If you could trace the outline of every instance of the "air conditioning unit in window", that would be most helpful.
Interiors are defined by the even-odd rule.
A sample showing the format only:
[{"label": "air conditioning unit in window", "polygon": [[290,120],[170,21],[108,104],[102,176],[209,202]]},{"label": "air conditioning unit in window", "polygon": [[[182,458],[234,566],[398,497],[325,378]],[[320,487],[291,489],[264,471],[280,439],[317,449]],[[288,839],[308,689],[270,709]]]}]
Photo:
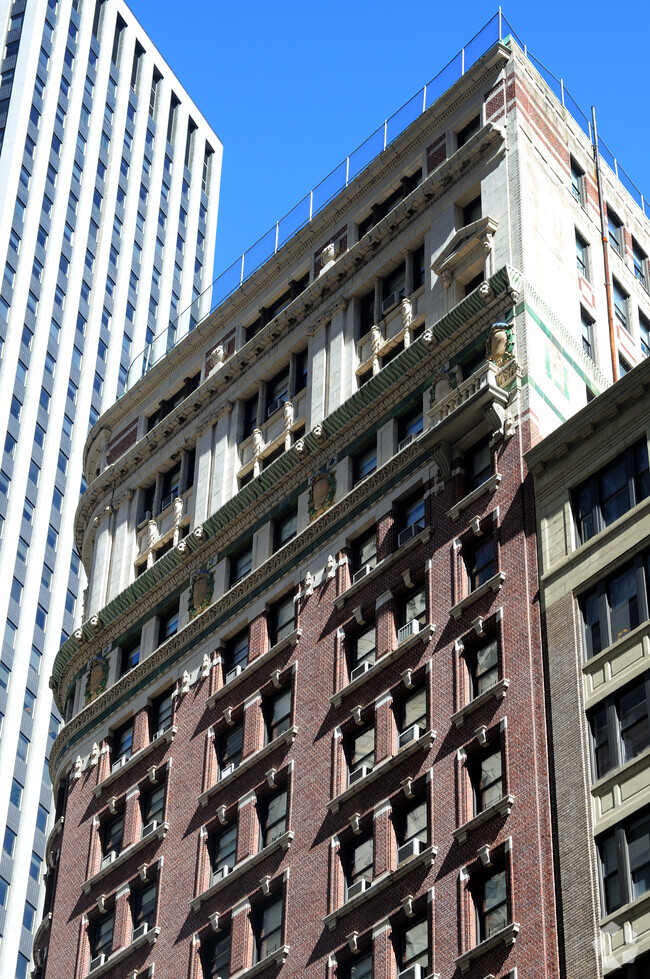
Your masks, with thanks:
[{"label": "air conditioning unit in window", "polygon": [[408,526],[398,534],[398,547],[402,547],[422,530],[424,529],[423,525],[423,521],[416,521]]},{"label": "air conditioning unit in window", "polygon": [[399,847],[397,852],[398,864],[400,864],[412,857],[419,855],[421,851],[421,844],[419,839],[416,838],[411,840]]},{"label": "air conditioning unit in window", "polygon": [[349,774],[349,785],[352,785],[358,782],[367,776],[372,770],[371,766],[366,765],[362,765],[354,771]]},{"label": "air conditioning unit in window", "polygon": [[398,979],[424,979],[424,970],[420,964],[415,964],[406,969],[399,972],[398,975]]},{"label": "air conditioning unit in window", "polygon": [[420,727],[418,724],[414,724],[399,734],[398,744],[400,748],[419,738],[420,736]]},{"label": "air conditioning unit in window", "polygon": [[101,870],[108,866],[114,862],[117,856],[117,852],[113,850],[103,856],[101,860]]},{"label": "air conditioning unit in window", "polygon": [[216,870],[213,874],[213,884],[225,878],[229,874],[230,870],[229,865],[224,865]]},{"label": "air conditioning unit in window", "polygon": [[385,315],[391,310],[400,302],[401,296],[399,292],[393,292],[386,297],[382,302],[382,315]]},{"label": "air conditioning unit in window", "polygon": [[373,664],[367,660],[352,669],[350,676],[350,680],[353,681],[362,676],[370,669]]},{"label": "air conditioning unit in window", "polygon": [[224,767],[221,771],[220,775],[220,779],[222,780],[231,774],[235,769],[235,763],[230,763]]},{"label": "air conditioning unit in window", "polygon": [[104,964],[106,959],[105,953],[101,953],[90,960],[89,974]]},{"label": "air conditioning unit in window", "polygon": [[132,935],[132,942],[136,941],[140,938],[145,936],[148,932],[149,926],[147,922],[143,922],[143,923],[134,929]]},{"label": "air conditioning unit in window", "polygon": [[398,451],[401,451],[409,446],[413,442],[415,438],[415,434],[410,434],[398,443]]},{"label": "air conditioning unit in window", "polygon": [[126,764],[129,759],[129,756],[123,755],[112,764],[111,769],[112,772],[118,771],[120,769]]},{"label": "air conditioning unit in window", "polygon": [[142,831],[142,836],[143,838],[154,832],[158,827],[158,821],[154,819],[149,822],[143,826]]},{"label": "air conditioning unit in window", "polygon": [[178,489],[175,489],[162,500],[160,506],[161,512],[171,505],[175,497],[178,496]]},{"label": "air conditioning unit in window", "polygon": [[365,878],[361,878],[347,888],[347,899],[349,900],[364,892],[368,888],[369,884]]},{"label": "air conditioning unit in window", "polygon": [[413,635],[417,634],[420,630],[420,624],[418,619],[412,619],[398,630],[398,643],[401,643]]},{"label": "air conditioning unit in window", "polygon": [[285,403],[286,399],[284,397],[280,397],[275,400],[268,406],[267,413],[267,418],[271,417],[274,413],[282,408]]},{"label": "air conditioning unit in window", "polygon": [[225,683],[228,684],[242,673],[242,665],[240,664],[236,666],[235,665],[234,669],[228,672],[225,677]]},{"label": "air conditioning unit in window", "polygon": [[158,740],[159,738],[165,734],[166,730],[166,728],[159,728],[153,735],[151,740],[154,741]]},{"label": "air conditioning unit in window", "polygon": [[367,576],[373,570],[373,566],[369,564],[366,564],[353,574],[353,582],[355,583],[361,580]]}]

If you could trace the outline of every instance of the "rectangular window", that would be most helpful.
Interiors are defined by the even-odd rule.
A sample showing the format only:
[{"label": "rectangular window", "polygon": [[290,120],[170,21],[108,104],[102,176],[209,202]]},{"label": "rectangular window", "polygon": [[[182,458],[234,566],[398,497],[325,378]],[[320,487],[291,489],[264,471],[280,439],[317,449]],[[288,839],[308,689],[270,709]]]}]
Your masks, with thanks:
[{"label": "rectangular window", "polygon": [[346,741],[346,751],[348,766],[348,774],[349,784],[352,784],[369,773],[374,768],[374,759],[375,731],[373,725],[349,736]]},{"label": "rectangular window", "polygon": [[584,205],[585,201],[585,175],[582,169],[572,156],[570,160],[571,170],[571,187],[572,193],[577,202]]},{"label": "rectangular window", "polygon": [[260,828],[260,844],[262,848],[272,843],[286,832],[287,824],[287,792],[283,789],[264,798],[258,805]]},{"label": "rectangular window", "polygon": [[100,834],[101,849],[103,861],[113,853],[117,856],[121,852],[123,839],[124,823],[124,816],[123,814],[102,824]]},{"label": "rectangular window", "polygon": [[230,948],[231,938],[228,932],[224,934],[220,928],[219,934],[215,937],[201,942],[201,958],[203,979],[219,979],[230,975]]},{"label": "rectangular window", "polygon": [[579,541],[584,543],[650,495],[650,477],[647,445],[644,441],[631,447],[593,475],[573,491],[573,509]]},{"label": "rectangular window", "polygon": [[598,846],[600,857],[602,911],[604,915],[609,914],[646,893],[650,890],[650,812],[645,811],[599,837]]},{"label": "rectangular window", "polygon": [[255,961],[258,962],[272,955],[282,945],[282,924],[283,904],[282,899],[278,898],[271,903],[261,908],[255,917],[254,938]]},{"label": "rectangular window", "polygon": [[581,307],[581,321],[582,347],[585,353],[593,360],[595,360],[594,337],[594,319]]},{"label": "rectangular window", "polygon": [[377,562],[377,532],[375,526],[372,529],[353,541],[351,545],[352,559],[352,578],[353,582],[361,579],[375,567]]},{"label": "rectangular window", "polygon": [[351,681],[364,673],[374,664],[376,657],[376,632],[374,623],[364,629],[353,634],[347,641],[350,676]]},{"label": "rectangular window", "polygon": [[150,832],[154,823],[158,826],[162,824],[164,815],[165,785],[162,784],[140,795],[141,812],[142,822],[142,836],[146,835],[145,831]]},{"label": "rectangular window", "polygon": [[428,833],[427,802],[423,799],[416,801],[407,808],[401,808],[394,810],[393,819],[398,850],[398,863],[402,863],[406,859],[421,852],[427,845]]},{"label": "rectangular window", "polygon": [[273,522],[273,550],[276,551],[287,543],[296,536],[297,530],[297,508],[294,507],[289,511],[276,518]]},{"label": "rectangular window", "polygon": [[120,662],[119,677],[123,676],[138,664],[140,657],[140,637],[138,636],[135,640],[131,641],[122,648],[120,655]]},{"label": "rectangular window", "polygon": [[488,877],[481,879],[472,889],[476,912],[478,941],[482,942],[503,929],[508,924],[507,891],[507,880],[505,870],[498,870]]},{"label": "rectangular window", "polygon": [[346,901],[363,892],[373,880],[373,838],[371,833],[356,837],[341,849],[341,855],[345,880],[346,894]]},{"label": "rectangular window", "polygon": [[377,453],[376,438],[374,438],[366,446],[361,448],[352,458],[353,478],[353,485],[355,485],[375,471],[377,467]]},{"label": "rectangular window", "polygon": [[133,721],[129,722],[116,730],[113,735],[111,758],[113,766],[122,759],[127,760],[131,757],[132,744],[133,740]]},{"label": "rectangular window", "polygon": [[268,743],[280,736],[289,729],[291,721],[291,689],[287,688],[272,698],[264,704],[265,726],[266,742]]},{"label": "rectangular window", "polygon": [[227,828],[212,835],[210,842],[210,855],[212,880],[213,884],[224,877],[234,868],[236,860],[237,828],[236,823]]},{"label": "rectangular window", "polygon": [[599,583],[580,598],[583,622],[583,638],[586,657],[590,658],[638,626],[640,622],[648,620],[647,593],[645,559],[643,555],[637,555],[634,561]]},{"label": "rectangular window", "polygon": [[147,925],[147,930],[153,926],[155,922],[156,910],[157,882],[154,882],[137,890],[132,899],[133,905],[133,926],[134,932],[143,925]]},{"label": "rectangular window", "polygon": [[465,560],[469,593],[476,590],[493,576],[495,572],[495,565],[494,542],[491,536],[468,545]]},{"label": "rectangular window", "polygon": [[230,556],[230,576],[229,574],[230,587],[232,587],[249,574],[252,569],[252,542],[247,542],[245,546]]},{"label": "rectangular window", "polygon": [[292,594],[288,594],[270,607],[268,612],[269,634],[270,645],[274,646],[293,632],[294,628],[294,602]]},{"label": "rectangular window", "polygon": [[585,238],[576,229],[575,233],[576,253],[577,269],[580,274],[589,281],[590,277],[589,270],[589,246]]},{"label": "rectangular window", "polygon": [[158,644],[160,645],[168,639],[175,635],[178,630],[179,608],[179,602],[178,600],[161,613],[159,617]]},{"label": "rectangular window", "polygon": [[628,762],[650,745],[650,672],[642,677],[627,685],[608,698],[600,705],[591,711],[589,717],[591,729],[594,767],[594,777],[598,779],[604,776],[607,772]]},{"label": "rectangular window", "polygon": [[611,246],[618,255],[622,257],[623,251],[623,231],[622,222],[608,204],[607,209],[607,217],[609,241]]},{"label": "rectangular window", "polygon": [[633,263],[635,276],[640,283],[647,289],[647,255],[633,236],[632,240],[633,252]]},{"label": "rectangular window", "polygon": [[639,329],[641,353],[644,358],[647,358],[650,354],[650,321],[639,309]]},{"label": "rectangular window", "polygon": [[409,922],[399,929],[394,930],[394,947],[397,964],[398,973],[407,972],[412,969],[415,976],[419,975],[423,976],[428,973],[428,925],[426,919],[413,922]]},{"label": "rectangular window", "polygon": [[475,816],[500,800],[503,794],[502,787],[502,757],[500,748],[480,755],[469,764],[470,781],[472,786]]},{"label": "rectangular window", "polygon": [[93,922],[89,929],[91,956],[91,960],[98,958],[103,955],[107,957],[110,955],[113,943],[114,913],[103,915]]},{"label": "rectangular window", "polygon": [[629,331],[628,314],[628,305],[629,295],[615,278],[612,281],[612,289],[615,315],[618,321],[625,329]]},{"label": "rectangular window", "polygon": [[220,774],[220,778],[224,778],[237,768],[241,762],[243,746],[243,724],[238,724],[233,726],[219,737],[217,745],[217,755]]},{"label": "rectangular window", "polygon": [[425,529],[425,504],[422,491],[420,488],[416,493],[400,503],[397,523],[400,528],[398,535],[398,547],[401,547],[418,534]]}]

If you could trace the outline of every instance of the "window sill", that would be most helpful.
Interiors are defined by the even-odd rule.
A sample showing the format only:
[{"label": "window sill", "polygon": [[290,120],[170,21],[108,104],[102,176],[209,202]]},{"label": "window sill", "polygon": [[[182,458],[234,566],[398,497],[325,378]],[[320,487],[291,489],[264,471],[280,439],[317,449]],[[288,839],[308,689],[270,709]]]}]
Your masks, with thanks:
[{"label": "window sill", "polygon": [[421,852],[418,856],[410,858],[394,870],[386,872],[373,880],[367,889],[344,903],[341,907],[330,913],[323,919],[329,930],[333,930],[337,925],[339,919],[355,910],[361,905],[372,899],[375,895],[390,887],[407,874],[415,867],[420,865],[426,867],[431,866],[437,854],[437,847],[431,846]]},{"label": "window sill", "polygon": [[228,683],[224,685],[207,699],[206,704],[208,708],[213,708],[222,695],[236,688],[239,684],[249,677],[261,666],[270,661],[270,659],[287,647],[296,645],[301,637],[303,631],[299,628],[292,631],[289,635],[247,664],[240,674]]},{"label": "window sill", "polygon": [[115,771],[111,771],[93,790],[93,794],[97,799],[101,795],[104,789],[115,782],[125,773],[129,772],[138,762],[151,753],[163,742],[169,743],[173,740],[177,730],[176,726],[170,726],[160,737],[153,740],[130,756],[129,760],[121,767]]},{"label": "window sill", "polygon": [[358,794],[362,793],[370,783],[375,781],[388,771],[394,768],[406,758],[414,754],[419,748],[425,751],[430,749],[437,735],[436,731],[432,730],[423,733],[421,737],[410,742],[399,750],[397,754],[379,762],[366,777],[361,779],[332,799],[327,804],[328,811],[335,813],[339,810],[340,806]]},{"label": "window sill", "polygon": [[500,473],[495,473],[483,483],[459,501],[447,511],[447,515],[452,521],[456,521],[459,517],[461,512],[486,493],[494,493],[501,482],[502,477]]},{"label": "window sill", "polygon": [[243,875],[252,867],[261,862],[268,856],[279,849],[286,850],[290,847],[294,837],[294,831],[287,831],[274,841],[256,853],[249,856],[237,863],[227,875],[215,883],[195,898],[189,901],[193,911],[198,911],[203,903],[224,888],[232,881]]},{"label": "window sill", "polygon": [[285,961],[290,951],[290,946],[285,944],[280,946],[270,955],[262,959],[252,966],[242,969],[231,975],[231,979],[239,979],[239,977],[252,977],[262,972],[272,964],[282,965]]},{"label": "window sill", "polygon": [[[649,621],[645,620],[638,626],[619,638],[592,657],[582,662],[582,672],[592,680],[592,676],[606,669],[606,664],[617,659],[637,645],[641,645],[644,638],[648,633]],[[598,687],[586,696],[584,709],[588,710],[605,699],[612,691],[613,687],[611,682]]]},{"label": "window sill", "polygon": [[507,946],[511,945],[515,943],[520,929],[520,924],[516,922],[508,925],[487,939],[454,960],[457,967],[463,973],[468,971],[473,961],[488,952],[497,947],[502,943]]},{"label": "window sill", "polygon": [[510,813],[515,800],[513,795],[506,795],[479,813],[473,818],[452,831],[452,836],[460,843],[464,843],[472,831],[490,820],[493,816],[498,815],[508,816]]},{"label": "window sill", "polygon": [[[647,769],[650,758],[650,748],[646,748],[632,759],[608,772],[597,781],[592,784],[591,789],[592,796],[602,801],[602,797],[608,795],[617,784],[621,786],[640,772]],[[623,792],[623,800],[611,811],[604,813],[599,817],[595,812],[594,820],[597,825],[597,833],[617,823],[623,818],[621,806],[625,805],[627,813],[628,802],[625,798],[625,792]]]},{"label": "window sill", "polygon": [[163,822],[157,828],[133,843],[121,850],[117,857],[112,863],[108,864],[86,880],[82,885],[82,889],[85,894],[88,894],[94,885],[128,860],[136,853],[142,849],[155,838],[159,840],[163,839],[169,828],[169,822]]},{"label": "window sill", "polygon": [[334,606],[340,610],[348,599],[361,590],[364,586],[380,576],[399,559],[421,543],[429,540],[431,535],[431,528],[427,527],[401,547],[396,550],[389,556],[376,564],[372,571],[359,581],[355,582],[333,600]]},{"label": "window sill", "polygon": [[121,962],[126,958],[134,951],[148,944],[153,945],[156,941],[161,929],[158,925],[148,930],[146,934],[137,939],[129,945],[116,950],[105,960],[104,964],[98,967],[88,974],[93,979],[106,973],[112,970],[114,966]]},{"label": "window sill", "polygon": [[373,677],[377,676],[385,667],[420,642],[427,644],[430,640],[435,630],[435,625],[429,624],[423,628],[420,632],[416,633],[405,640],[394,649],[378,658],[370,669],[359,677],[349,683],[334,694],[330,696],[329,700],[335,707],[339,707],[344,699]]},{"label": "window sill", "polygon": [[650,911],[650,892],[646,892],[633,901],[626,904],[620,908],[599,920],[599,926],[601,930],[609,931],[615,925],[622,929],[626,923],[633,919],[637,919]]},{"label": "window sill", "polygon": [[463,725],[466,719],[481,708],[487,703],[493,699],[500,700],[505,698],[510,682],[509,678],[504,678],[482,693],[452,715],[450,719],[458,729]]},{"label": "window sill", "polygon": [[281,745],[293,743],[299,730],[297,726],[292,726],[280,736],[246,757],[242,761],[231,773],[224,778],[220,779],[212,786],[202,793],[198,798],[200,805],[205,807],[212,796],[222,789],[224,785],[228,785],[235,781],[243,771],[247,771]]},{"label": "window sill", "polygon": [[505,572],[499,571],[479,587],[473,591],[450,609],[450,616],[455,620],[459,619],[465,610],[491,591],[496,594],[501,588],[505,579]]}]

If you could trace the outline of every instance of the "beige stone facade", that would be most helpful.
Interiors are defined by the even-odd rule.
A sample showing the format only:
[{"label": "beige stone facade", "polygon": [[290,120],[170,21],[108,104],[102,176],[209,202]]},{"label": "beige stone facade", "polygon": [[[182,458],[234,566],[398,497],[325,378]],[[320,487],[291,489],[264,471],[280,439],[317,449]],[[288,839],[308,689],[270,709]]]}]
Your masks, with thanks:
[{"label": "beige stone facade", "polygon": [[559,906],[564,934],[565,974],[572,979],[592,979],[596,976],[647,976],[650,941],[650,879],[648,874],[650,815],[650,739],[648,731],[648,681],[650,674],[650,626],[648,607],[648,547],[650,543],[650,501],[646,468],[650,415],[648,396],[650,364],[646,361],[528,453],[526,458],[535,478],[541,594],[546,630],[547,674]]}]

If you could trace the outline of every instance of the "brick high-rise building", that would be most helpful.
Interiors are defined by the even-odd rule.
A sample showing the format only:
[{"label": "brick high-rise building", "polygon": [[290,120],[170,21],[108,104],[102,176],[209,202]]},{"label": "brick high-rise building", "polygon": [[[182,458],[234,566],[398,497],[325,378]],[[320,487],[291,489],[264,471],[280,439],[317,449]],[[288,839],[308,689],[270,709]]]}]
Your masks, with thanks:
[{"label": "brick high-rise building", "polygon": [[[242,290],[226,277],[219,285],[224,301],[158,364],[135,363],[133,385],[88,440],[85,461],[89,484],[77,510],[76,540],[90,579],[84,625],[60,649],[51,681],[66,722],[51,751],[58,817],[49,841],[46,916],[34,942],[39,978],[154,975],[159,979],[255,976],[399,979],[560,976],[533,496],[524,452],[609,385],[615,357],[633,364],[642,354],[648,233],[646,215],[605,165],[601,184],[608,206],[618,300],[609,322],[597,184],[588,122],[558,101],[498,17],[443,71],[236,266],[253,268]],[[260,250],[270,242],[271,261],[259,265]],[[106,439],[124,449],[107,458]]]},{"label": "brick high-rise building", "polygon": [[[85,576],[73,542],[74,515],[82,486],[83,450],[89,429],[124,390],[130,361],[147,344],[157,351],[155,337],[173,321],[186,333],[191,313],[196,320],[209,309],[210,297],[202,295],[211,282],[222,145],[125,4],[118,0],[0,0],[0,188],[0,387],[3,395],[0,406],[0,566],[5,584],[0,599],[0,784],[4,787],[0,800],[0,975],[24,977],[28,971],[38,907],[49,812],[53,809],[47,759],[60,722],[48,683],[57,649],[73,631]],[[109,459],[117,448],[109,442],[105,449]]]}]

